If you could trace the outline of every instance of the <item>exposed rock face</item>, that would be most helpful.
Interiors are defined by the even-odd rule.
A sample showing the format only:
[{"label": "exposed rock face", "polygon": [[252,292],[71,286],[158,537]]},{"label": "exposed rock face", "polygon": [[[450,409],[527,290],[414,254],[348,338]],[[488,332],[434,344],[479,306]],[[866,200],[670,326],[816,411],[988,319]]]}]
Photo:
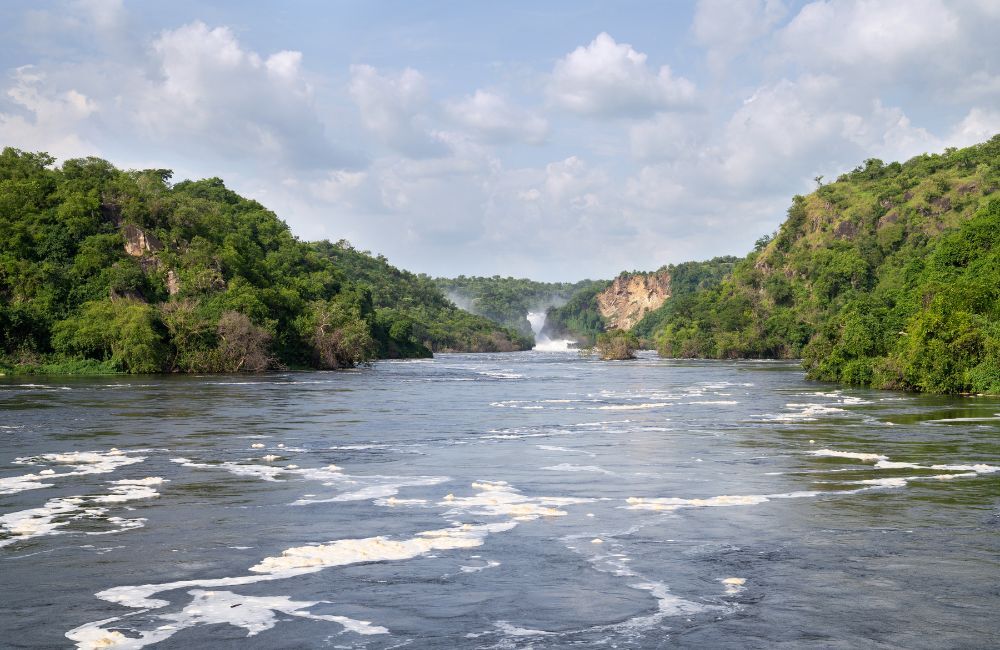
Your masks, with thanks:
[{"label": "exposed rock face", "polygon": [[608,328],[629,330],[649,312],[658,308],[671,296],[671,276],[666,270],[655,273],[628,275],[621,275],[615,279],[611,285],[597,296],[598,305],[602,316],[608,321]]},{"label": "exposed rock face", "polygon": [[130,256],[137,257],[141,257],[147,253],[153,253],[163,249],[162,243],[153,235],[146,232],[134,225],[129,224],[124,227],[125,246],[125,250]]},{"label": "exposed rock face", "polygon": [[171,296],[178,294],[180,290],[180,280],[174,270],[170,269],[167,273],[167,284],[168,294]]}]

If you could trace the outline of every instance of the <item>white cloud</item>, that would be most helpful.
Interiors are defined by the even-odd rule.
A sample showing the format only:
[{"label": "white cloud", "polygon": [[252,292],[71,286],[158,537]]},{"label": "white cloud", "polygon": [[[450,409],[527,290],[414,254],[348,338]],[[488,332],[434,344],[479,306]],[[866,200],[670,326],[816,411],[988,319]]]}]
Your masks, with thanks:
[{"label": "white cloud", "polygon": [[548,122],[541,116],[513,105],[505,98],[497,93],[480,89],[470,96],[446,104],[446,109],[452,120],[470,132],[479,140],[494,143],[506,143],[519,141],[531,144],[539,144],[543,142],[548,132]]},{"label": "white cloud", "polygon": [[787,9],[781,0],[698,0],[693,25],[693,32],[698,41],[707,48],[710,65],[717,69],[721,68],[732,58],[742,52],[755,41],[767,35],[786,14]]},{"label": "white cloud", "polygon": [[0,114],[0,140],[3,146],[13,146],[32,151],[43,150],[59,158],[63,158],[94,154],[98,150],[83,134],[85,123],[99,108],[94,100],[75,89],[61,90],[53,87],[48,83],[45,75],[32,66],[23,66],[12,72],[13,84],[7,91],[7,96],[20,111]]},{"label": "white cloud", "polygon": [[682,77],[675,77],[667,64],[654,71],[646,64],[647,56],[633,49],[631,45],[617,43],[608,33],[601,33],[587,46],[579,47],[555,63],[548,89],[550,99],[554,105],[569,111],[589,116],[641,116],[665,109],[690,105],[695,95],[695,84]]},{"label": "white cloud", "polygon": [[941,48],[954,41],[959,34],[959,19],[952,8],[939,0],[882,0],[878,2],[867,0],[821,0],[805,5],[778,37],[789,56],[798,62],[821,66],[847,66],[890,74],[898,66],[910,67],[941,55]]},{"label": "white cloud", "polygon": [[295,166],[315,166],[340,162],[344,158],[329,144],[313,103],[311,86],[301,70],[302,53],[283,50],[266,57],[243,47],[227,27],[210,28],[199,21],[176,29],[163,31],[151,45],[152,63],[159,69],[159,77],[142,85],[125,87],[126,111],[134,102],[135,118],[151,137],[160,141],[182,142],[200,148],[208,147],[229,156],[254,155],[266,162],[277,160]]},{"label": "white cloud", "polygon": [[406,68],[396,76],[382,75],[374,67],[367,65],[352,65],[349,91],[360,111],[362,123],[379,138],[382,143],[403,154],[413,158],[440,155],[446,151],[441,142],[431,133],[428,117],[425,112],[429,107],[429,92],[427,83],[422,74],[412,68]]},{"label": "white cloud", "polygon": [[1000,110],[974,107],[969,112],[952,130],[947,138],[948,145],[963,147],[985,141],[989,139],[1000,132]]},{"label": "white cloud", "polygon": [[639,121],[631,126],[629,132],[631,154],[640,161],[663,160],[672,160],[697,150],[705,144],[707,136],[712,130],[704,116],[695,114],[661,113],[648,120]]}]

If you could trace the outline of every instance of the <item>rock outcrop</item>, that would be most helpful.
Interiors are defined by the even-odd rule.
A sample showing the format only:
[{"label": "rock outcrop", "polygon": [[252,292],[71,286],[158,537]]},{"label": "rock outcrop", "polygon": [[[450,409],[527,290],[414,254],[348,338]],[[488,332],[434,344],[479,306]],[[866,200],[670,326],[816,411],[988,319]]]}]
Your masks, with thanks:
[{"label": "rock outcrop", "polygon": [[647,274],[623,274],[617,277],[609,287],[597,295],[598,306],[601,314],[607,321],[607,328],[629,330],[649,312],[658,308],[671,296],[671,276],[666,270]]},{"label": "rock outcrop", "polygon": [[129,224],[124,227],[123,232],[125,239],[124,247],[127,254],[134,257],[141,257],[147,253],[154,253],[163,249],[163,245],[156,236],[146,232],[134,225]]}]

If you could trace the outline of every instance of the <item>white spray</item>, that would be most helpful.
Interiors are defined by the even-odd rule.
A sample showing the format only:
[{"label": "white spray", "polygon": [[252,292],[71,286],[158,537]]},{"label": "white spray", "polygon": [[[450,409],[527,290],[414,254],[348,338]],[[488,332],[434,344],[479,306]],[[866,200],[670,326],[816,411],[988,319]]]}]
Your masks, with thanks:
[{"label": "white spray", "polygon": [[546,319],[546,311],[539,311],[537,312],[528,312],[527,317],[534,335],[536,344],[532,350],[539,351],[555,352],[562,351],[572,351],[570,345],[576,342],[568,339],[551,339],[542,332]]}]

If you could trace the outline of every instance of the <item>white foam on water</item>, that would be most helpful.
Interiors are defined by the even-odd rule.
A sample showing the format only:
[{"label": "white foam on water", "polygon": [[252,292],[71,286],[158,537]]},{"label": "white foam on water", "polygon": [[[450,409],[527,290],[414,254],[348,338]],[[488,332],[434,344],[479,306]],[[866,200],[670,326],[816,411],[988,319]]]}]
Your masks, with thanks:
[{"label": "white foam on water", "polygon": [[181,612],[160,614],[155,621],[162,624],[152,629],[138,631],[139,637],[126,636],[117,630],[111,629],[113,623],[119,621],[124,617],[117,617],[83,625],[67,632],[65,636],[76,643],[78,649],[95,650],[100,648],[133,649],[164,641],[183,629],[201,625],[226,624],[245,629],[249,637],[274,628],[278,621],[276,613],[307,619],[335,622],[352,632],[363,635],[382,634],[389,633],[386,628],[363,621],[342,616],[313,614],[305,610],[320,602],[294,601],[285,596],[260,597],[240,595],[226,591],[191,590],[193,600]]},{"label": "white foam on water", "polygon": [[640,510],[673,511],[682,508],[743,506],[754,505],[767,502],[770,498],[764,495],[723,495],[715,497],[688,499],[671,497],[661,498],[652,498],[630,497],[626,499],[627,509]]},{"label": "white foam on water", "polygon": [[411,477],[371,475],[365,476],[344,474],[335,466],[329,466],[325,469],[308,469],[288,470],[292,473],[298,473],[308,479],[321,481],[324,486],[346,488],[345,492],[328,497],[304,496],[294,501],[291,505],[301,506],[319,503],[331,503],[366,500],[384,501],[378,505],[404,505],[404,500],[395,500],[395,503],[389,504],[383,500],[395,497],[403,487],[431,486],[449,481],[451,477],[439,476],[421,476]]},{"label": "white foam on water", "polygon": [[537,448],[542,450],[569,453],[578,453],[586,455],[590,457],[596,457],[595,453],[579,449],[573,449],[564,447],[545,445],[536,445]]},{"label": "white foam on water", "polygon": [[965,472],[974,472],[978,474],[991,473],[1000,471],[1000,466],[984,464],[959,464],[955,465],[943,464],[936,464],[929,466],[929,469],[936,470],[943,470]]},{"label": "white foam on water", "polygon": [[816,491],[794,491],[796,492],[770,494],[766,495],[722,495],[713,497],[688,499],[672,497],[660,498],[652,498],[630,497],[626,500],[626,509],[637,510],[671,511],[686,508],[748,506],[761,504],[776,499],[811,498],[825,493]]},{"label": "white foam on water", "polygon": [[890,478],[869,479],[852,482],[853,484],[866,485],[881,488],[899,488],[907,486],[908,479],[900,477],[892,477]]},{"label": "white foam on water", "polygon": [[593,502],[593,499],[585,498],[550,497],[545,496],[531,497],[522,494],[504,481],[479,481],[471,484],[472,488],[478,492],[475,496],[457,497],[449,495],[437,505],[450,507],[452,514],[471,514],[481,516],[495,516],[510,517],[515,521],[528,521],[543,517],[564,516],[568,513],[560,508],[570,505]]},{"label": "white foam on water", "polygon": [[474,573],[482,571],[487,569],[494,568],[502,564],[498,561],[492,560],[487,560],[484,565],[476,566],[460,566],[460,570],[464,573]]},{"label": "white foam on water", "polygon": [[864,453],[841,451],[826,449],[807,451],[807,453],[815,456],[845,458],[866,461],[887,461],[888,457],[884,455],[871,453]]},{"label": "white foam on water", "polygon": [[607,475],[614,475],[614,472],[609,471],[597,466],[589,465],[585,466],[581,465],[575,465],[567,463],[563,463],[558,465],[543,467],[540,469],[551,471],[576,472],[588,472],[599,473]]},{"label": "white foam on water", "polygon": [[992,417],[987,416],[979,417],[946,418],[941,419],[929,420],[927,422],[935,423],[950,422],[991,422],[1000,420],[1000,413],[999,413]]},{"label": "white foam on water", "polygon": [[115,527],[111,530],[88,534],[106,534],[141,527],[145,519],[126,519],[119,517],[105,517],[108,510],[103,504],[119,504],[131,501],[156,497],[160,494],[150,486],[161,484],[165,479],[158,477],[149,477],[145,479],[114,481],[108,494],[62,497],[49,500],[42,506],[6,514],[0,517],[0,532],[7,537],[0,540],[0,547],[38,537],[65,532],[60,529],[72,522],[83,519],[101,520]]},{"label": "white foam on water", "polygon": [[390,446],[386,444],[376,443],[370,443],[368,444],[356,444],[338,445],[330,446],[329,449],[334,450],[357,450],[382,449]]},{"label": "white foam on water", "polygon": [[848,413],[843,409],[823,404],[813,403],[787,403],[785,408],[793,411],[789,413],[779,414],[767,414],[759,417],[764,420],[778,422],[809,422],[818,420],[820,416],[842,415]]},{"label": "white foam on water", "polygon": [[512,440],[530,438],[559,436],[566,435],[572,435],[571,431],[556,429],[541,431],[533,428],[527,430],[514,428],[514,429],[491,430],[489,434],[480,436],[481,439],[490,440]]},{"label": "white foam on water", "polygon": [[917,469],[922,467],[917,464],[905,462],[898,462],[886,460],[878,460],[875,464],[875,469]]},{"label": "white foam on water", "polygon": [[51,487],[55,484],[49,483],[44,483],[43,481],[52,477],[52,474],[43,474],[40,472],[17,476],[0,478],[0,494],[11,494],[34,489],[38,489]]},{"label": "white foam on water", "polygon": [[740,402],[732,400],[704,400],[700,401],[693,401],[687,402],[687,404],[696,405],[738,405]]},{"label": "white foam on water", "polygon": [[963,473],[944,474],[928,476],[926,478],[938,480],[950,480],[960,478],[977,477],[979,474],[976,472],[967,472]]},{"label": "white foam on water", "polygon": [[51,487],[53,484],[46,481],[72,476],[110,473],[121,467],[142,462],[147,458],[140,456],[130,456],[115,447],[107,451],[52,453],[33,456],[16,458],[13,462],[20,465],[52,465],[57,467],[70,466],[70,471],[60,472],[50,468],[34,473],[19,476],[0,478],[0,494],[11,494],[29,490]]},{"label": "white foam on water", "polygon": [[425,505],[428,503],[426,499],[399,499],[393,496],[383,499],[378,499],[373,502],[377,505],[387,507],[408,506],[420,506]]},{"label": "white foam on water", "polygon": [[493,626],[505,636],[518,638],[540,636],[556,636],[557,633],[541,630],[519,627],[512,624],[508,621],[496,621]]},{"label": "white foam on water", "polygon": [[589,410],[613,410],[617,411],[622,410],[640,410],[660,408],[670,406],[670,404],[666,402],[653,402],[649,403],[627,404],[606,405],[595,407],[588,407]]},{"label": "white foam on water", "polygon": [[728,577],[719,580],[725,587],[725,591],[726,595],[733,595],[738,593],[745,588],[746,579],[738,577]]},{"label": "white foam on water", "polygon": [[480,371],[476,374],[493,378],[502,379],[523,379],[525,375],[508,371],[500,371],[488,370],[486,371]]},{"label": "white foam on water", "polygon": [[267,481],[280,481],[277,476],[285,472],[284,468],[269,465],[243,464],[230,461],[215,464],[207,463],[199,463],[183,457],[169,459],[173,462],[186,467],[205,469],[216,469],[223,470],[238,476],[248,476],[258,478]]},{"label": "white foam on water", "polygon": [[343,488],[345,492],[329,497],[309,497],[305,496],[291,503],[298,506],[319,503],[341,502],[361,500],[371,500],[395,496],[402,487],[435,485],[450,480],[450,477],[431,477],[425,476],[411,477],[389,476],[362,476],[345,474],[341,468],[333,464],[318,468],[301,468],[295,465],[282,466],[254,464],[244,464],[229,461],[217,464],[199,463],[186,458],[173,458],[172,461],[187,467],[206,469],[220,469],[239,476],[250,476],[267,481],[284,481],[297,476],[307,480],[320,481],[324,486]]},{"label": "white foam on water", "polygon": [[499,524],[462,524],[442,529],[423,531],[410,538],[397,540],[382,536],[358,539],[343,539],[324,544],[288,548],[279,556],[266,558],[250,568],[251,572],[277,574],[302,569],[317,570],[329,567],[371,562],[396,561],[414,558],[438,550],[449,550],[478,547],[488,534],[508,530],[515,526],[517,522],[504,522]]}]

